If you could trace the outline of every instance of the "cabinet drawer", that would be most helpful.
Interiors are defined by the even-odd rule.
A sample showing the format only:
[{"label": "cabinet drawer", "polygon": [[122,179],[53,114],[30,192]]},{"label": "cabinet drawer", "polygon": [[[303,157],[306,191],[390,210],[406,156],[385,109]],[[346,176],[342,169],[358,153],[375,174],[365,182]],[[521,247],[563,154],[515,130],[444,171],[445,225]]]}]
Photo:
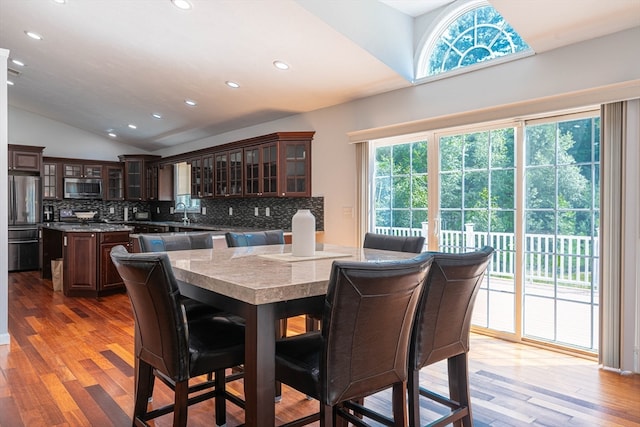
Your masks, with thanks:
[{"label": "cabinet drawer", "polygon": [[129,231],[123,231],[121,232],[116,232],[100,233],[100,243],[121,243],[125,245],[129,242]]}]

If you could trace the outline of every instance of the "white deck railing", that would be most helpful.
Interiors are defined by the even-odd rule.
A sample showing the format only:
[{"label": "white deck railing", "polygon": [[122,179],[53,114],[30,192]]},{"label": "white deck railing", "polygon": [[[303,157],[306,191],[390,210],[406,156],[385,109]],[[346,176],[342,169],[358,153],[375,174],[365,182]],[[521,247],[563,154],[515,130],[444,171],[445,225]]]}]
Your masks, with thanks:
[{"label": "white deck railing", "polygon": [[[524,263],[527,281],[542,283],[552,283],[555,279],[559,285],[579,286],[589,288],[593,286],[597,291],[598,273],[599,241],[597,237],[560,235],[526,234],[524,245]],[[441,230],[439,236],[441,249],[448,252],[460,252],[477,249],[485,245],[492,246],[495,250],[490,267],[491,274],[512,279],[515,273],[515,235],[511,233],[488,233],[475,231],[470,223],[464,231]],[[375,227],[375,233],[402,236],[418,236],[427,233],[420,228]]]}]

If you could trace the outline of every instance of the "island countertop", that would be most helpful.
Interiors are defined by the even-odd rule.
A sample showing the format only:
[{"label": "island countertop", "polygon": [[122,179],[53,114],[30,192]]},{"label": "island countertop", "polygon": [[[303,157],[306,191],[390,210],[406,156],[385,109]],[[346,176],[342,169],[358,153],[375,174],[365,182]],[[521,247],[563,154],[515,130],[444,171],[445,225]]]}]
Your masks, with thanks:
[{"label": "island countertop", "polygon": [[64,232],[71,232],[75,233],[84,232],[93,232],[97,233],[127,231],[132,232],[134,227],[125,225],[113,223],[74,223],[52,222],[48,223],[43,223],[41,227]]}]

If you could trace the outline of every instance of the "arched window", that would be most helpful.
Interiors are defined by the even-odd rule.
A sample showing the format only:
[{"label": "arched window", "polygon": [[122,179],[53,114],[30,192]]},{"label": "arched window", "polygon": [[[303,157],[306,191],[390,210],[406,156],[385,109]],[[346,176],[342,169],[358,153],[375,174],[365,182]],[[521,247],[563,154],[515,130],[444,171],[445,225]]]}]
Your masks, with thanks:
[{"label": "arched window", "polygon": [[530,48],[520,36],[505,20],[497,11],[484,0],[467,2],[448,11],[447,15],[438,21],[427,36],[420,52],[416,75],[418,79],[433,76],[522,52],[529,52]]}]

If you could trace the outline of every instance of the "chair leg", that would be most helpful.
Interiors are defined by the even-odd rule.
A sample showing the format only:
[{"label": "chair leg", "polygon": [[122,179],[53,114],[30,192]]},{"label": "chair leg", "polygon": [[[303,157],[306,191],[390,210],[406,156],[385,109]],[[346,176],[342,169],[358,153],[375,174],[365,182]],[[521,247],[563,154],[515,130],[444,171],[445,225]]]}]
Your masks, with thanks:
[{"label": "chair leg", "polygon": [[454,423],[455,427],[472,427],[472,418],[470,400],[470,395],[468,373],[468,366],[467,353],[463,353],[448,359],[448,374],[450,398],[455,401],[459,402],[461,407],[466,409],[466,415],[460,420]]},{"label": "chair leg", "polygon": [[173,427],[186,427],[188,410],[188,388],[189,390],[188,380],[180,382],[175,383],[175,399],[174,414]]},{"label": "chair leg", "polygon": [[217,426],[224,426],[226,423],[226,379],[224,370],[219,370],[215,372],[215,418]]},{"label": "chair leg", "polygon": [[394,422],[395,427],[405,427],[407,424],[407,403],[406,399],[407,393],[406,383],[403,382],[393,384],[392,395],[392,407]]},{"label": "chair leg", "polygon": [[133,418],[133,426],[136,426],[136,419],[140,419],[143,420],[147,411],[149,398],[152,394],[154,385],[154,381],[153,368],[148,364],[136,358],[135,391],[135,398]]},{"label": "chair leg", "polygon": [[420,396],[419,389],[419,369],[410,369],[407,386],[408,390],[408,405],[409,427],[420,427],[420,405],[419,400]]},{"label": "chair leg", "polygon": [[336,407],[326,405],[320,402],[320,427],[332,427],[336,426]]}]

